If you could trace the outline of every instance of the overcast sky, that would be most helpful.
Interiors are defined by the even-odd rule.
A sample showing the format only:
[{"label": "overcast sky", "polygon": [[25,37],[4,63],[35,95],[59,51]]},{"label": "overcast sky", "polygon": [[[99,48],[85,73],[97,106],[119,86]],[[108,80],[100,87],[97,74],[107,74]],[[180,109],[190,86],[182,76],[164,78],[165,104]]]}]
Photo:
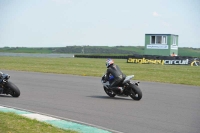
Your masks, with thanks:
[{"label": "overcast sky", "polygon": [[0,47],[8,46],[11,47],[61,47],[79,45],[102,46],[144,46],[145,34],[148,33],[162,33],[179,35],[179,47],[196,47],[200,48],[200,0],[0,0]]}]

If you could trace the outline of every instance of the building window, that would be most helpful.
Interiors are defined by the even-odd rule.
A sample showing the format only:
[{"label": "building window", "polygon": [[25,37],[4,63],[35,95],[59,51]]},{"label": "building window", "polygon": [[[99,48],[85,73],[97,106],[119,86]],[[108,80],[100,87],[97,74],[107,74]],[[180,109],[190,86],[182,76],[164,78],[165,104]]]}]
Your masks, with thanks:
[{"label": "building window", "polygon": [[176,36],[173,36],[173,40],[172,44],[176,45]]},{"label": "building window", "polygon": [[151,36],[151,44],[155,44],[155,36]]},{"label": "building window", "polygon": [[166,36],[162,36],[162,44],[167,44],[167,38],[166,40],[167,37]]},{"label": "building window", "polygon": [[162,36],[156,36],[156,44],[161,44],[162,42]]},{"label": "building window", "polygon": [[167,36],[151,36],[151,41],[150,39],[151,44],[167,44]]}]

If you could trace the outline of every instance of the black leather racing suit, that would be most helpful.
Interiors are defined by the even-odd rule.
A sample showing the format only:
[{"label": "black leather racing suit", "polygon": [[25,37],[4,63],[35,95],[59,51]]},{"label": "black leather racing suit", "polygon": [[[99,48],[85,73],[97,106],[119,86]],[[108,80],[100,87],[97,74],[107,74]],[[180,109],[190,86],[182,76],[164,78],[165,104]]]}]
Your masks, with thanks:
[{"label": "black leather racing suit", "polygon": [[114,79],[112,83],[111,83],[109,87],[114,90],[117,89],[119,88],[117,88],[119,83],[124,80],[126,76],[122,73],[120,69],[117,65],[113,64],[114,65],[110,65],[107,70],[106,77],[106,81],[110,80],[109,79],[110,73],[114,78]]},{"label": "black leather racing suit", "polygon": [[[3,79],[2,78],[2,74],[3,74],[0,70],[0,83],[1,83]],[[2,89],[0,85],[0,95],[3,91],[3,87]]]}]

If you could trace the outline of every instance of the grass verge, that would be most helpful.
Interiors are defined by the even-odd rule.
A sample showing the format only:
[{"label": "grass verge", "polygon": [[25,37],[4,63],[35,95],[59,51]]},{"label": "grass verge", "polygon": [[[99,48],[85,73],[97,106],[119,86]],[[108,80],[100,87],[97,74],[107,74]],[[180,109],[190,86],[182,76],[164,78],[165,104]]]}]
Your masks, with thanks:
[{"label": "grass verge", "polygon": [[77,133],[79,132],[69,130],[65,130],[57,128],[49,124],[42,122],[38,122],[40,121],[30,119],[13,113],[10,113],[0,112],[0,119],[1,117],[0,124],[0,132],[5,133]]}]

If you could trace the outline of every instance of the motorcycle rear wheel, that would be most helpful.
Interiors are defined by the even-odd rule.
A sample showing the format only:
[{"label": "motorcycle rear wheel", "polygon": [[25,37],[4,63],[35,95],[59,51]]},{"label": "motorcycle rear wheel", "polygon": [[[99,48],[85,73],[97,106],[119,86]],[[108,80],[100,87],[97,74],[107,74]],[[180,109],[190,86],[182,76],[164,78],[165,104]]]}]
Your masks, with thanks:
[{"label": "motorcycle rear wheel", "polygon": [[142,92],[138,86],[133,84],[131,84],[130,87],[131,87],[130,91],[130,95],[129,96],[134,100],[140,100],[142,97]]},{"label": "motorcycle rear wheel", "polygon": [[19,97],[20,95],[20,91],[18,87],[13,83],[11,82],[7,82],[7,86],[9,90],[9,94],[14,97]]},{"label": "motorcycle rear wheel", "polygon": [[114,91],[109,90],[105,87],[104,86],[104,90],[107,95],[111,97],[115,97],[116,95],[116,94],[112,92]]}]

